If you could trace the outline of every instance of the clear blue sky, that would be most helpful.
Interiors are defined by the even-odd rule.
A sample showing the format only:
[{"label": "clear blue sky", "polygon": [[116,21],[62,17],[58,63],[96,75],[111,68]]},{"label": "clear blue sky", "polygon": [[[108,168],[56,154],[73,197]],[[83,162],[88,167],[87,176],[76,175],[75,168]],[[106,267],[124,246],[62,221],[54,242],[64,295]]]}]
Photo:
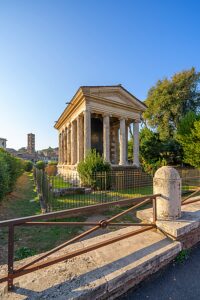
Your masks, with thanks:
[{"label": "clear blue sky", "polygon": [[195,66],[199,71],[200,63],[200,1],[169,0],[165,1],[157,0],[129,0],[78,0],[53,0],[16,1],[0,0],[0,137],[8,138],[8,147],[19,148],[26,145],[26,134],[32,132],[36,134],[36,148],[40,149],[50,146],[57,146],[57,133],[53,126],[58,117],[65,107],[65,102],[69,101],[80,85],[100,85],[121,84],[140,99],[144,100],[150,87],[159,79],[171,75],[175,72]]}]

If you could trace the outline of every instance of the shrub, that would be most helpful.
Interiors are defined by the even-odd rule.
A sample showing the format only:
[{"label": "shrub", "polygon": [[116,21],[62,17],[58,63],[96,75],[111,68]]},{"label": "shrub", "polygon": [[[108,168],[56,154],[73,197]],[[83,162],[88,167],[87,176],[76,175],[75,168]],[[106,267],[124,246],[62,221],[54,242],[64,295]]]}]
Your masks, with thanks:
[{"label": "shrub", "polygon": [[56,165],[57,167],[58,162],[56,161],[50,161],[49,160],[48,165]]},{"label": "shrub", "polygon": [[9,179],[8,165],[3,157],[3,156],[0,155],[0,200],[4,197],[9,190],[9,183],[10,177]]},{"label": "shrub", "polygon": [[[99,180],[95,175],[96,172],[105,172],[110,171],[110,164],[104,161],[100,154],[95,151],[97,150],[90,150],[86,156],[85,160],[80,162],[77,167],[78,172],[83,185],[89,186],[102,188],[102,184],[102,180]],[[104,177],[105,180],[103,182],[109,182],[109,181],[106,174],[106,178]]]},{"label": "shrub", "polygon": [[36,254],[36,250],[35,249],[31,249],[27,247],[22,247],[18,249],[15,252],[15,260],[21,260],[28,257],[32,256]]},{"label": "shrub", "polygon": [[33,163],[30,161],[28,160],[24,162],[24,170],[27,172],[31,172],[33,168]]},{"label": "shrub", "polygon": [[54,161],[53,163],[48,163],[47,167],[46,165],[45,172],[50,176],[55,176],[57,173],[57,162],[56,165]]},{"label": "shrub", "polygon": [[20,159],[13,156],[6,151],[2,149],[0,149],[0,157],[1,173],[1,177],[0,182],[1,180],[0,194],[1,194],[0,198],[2,199],[5,195],[13,190],[15,184],[17,179],[23,172],[24,171],[23,166],[23,161]]},{"label": "shrub", "polygon": [[42,170],[44,170],[46,166],[46,165],[44,161],[38,161],[36,164],[36,168]]}]

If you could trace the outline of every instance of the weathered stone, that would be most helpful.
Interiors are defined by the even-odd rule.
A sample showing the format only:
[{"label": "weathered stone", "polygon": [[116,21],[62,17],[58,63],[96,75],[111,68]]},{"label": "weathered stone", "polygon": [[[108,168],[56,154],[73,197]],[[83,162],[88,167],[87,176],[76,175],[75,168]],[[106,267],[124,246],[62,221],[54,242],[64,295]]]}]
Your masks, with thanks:
[{"label": "weathered stone", "polygon": [[156,194],[161,194],[161,196],[157,197],[156,200],[156,205],[157,219],[162,220],[171,220],[180,218],[181,214],[181,180],[179,175],[177,171],[173,168],[168,166],[164,166],[164,167],[159,168],[156,172],[154,176],[153,183],[153,193]]},{"label": "weathered stone", "polygon": [[[68,260],[47,268],[28,274],[17,279],[19,286],[16,293],[7,294],[4,299],[35,299],[73,299],[113,299],[125,292],[132,287],[163,266],[175,257],[181,249],[181,244],[178,242],[172,242],[162,234],[157,233],[154,229],[122,240]],[[90,245],[136,230],[130,227],[92,238],[69,246],[52,255],[52,257],[89,246]],[[19,266],[26,262],[30,262],[34,258],[28,258],[15,264]],[[6,266],[1,266],[2,270]]]}]

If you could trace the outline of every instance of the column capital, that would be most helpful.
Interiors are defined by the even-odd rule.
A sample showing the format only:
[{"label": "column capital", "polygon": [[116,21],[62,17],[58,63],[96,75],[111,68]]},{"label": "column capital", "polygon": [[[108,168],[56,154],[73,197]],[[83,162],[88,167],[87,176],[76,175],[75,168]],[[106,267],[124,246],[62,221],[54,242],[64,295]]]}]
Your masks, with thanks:
[{"label": "column capital", "polygon": [[135,119],[134,118],[133,123],[141,123],[141,120],[139,119]]}]

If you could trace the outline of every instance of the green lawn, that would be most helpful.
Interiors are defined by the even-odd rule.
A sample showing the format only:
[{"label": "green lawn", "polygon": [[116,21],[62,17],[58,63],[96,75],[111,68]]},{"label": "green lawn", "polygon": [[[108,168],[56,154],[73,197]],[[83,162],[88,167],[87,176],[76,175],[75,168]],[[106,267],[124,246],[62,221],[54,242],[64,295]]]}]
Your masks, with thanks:
[{"label": "green lawn", "polygon": [[[57,226],[41,227],[25,227],[19,226],[15,228],[15,255],[16,259],[20,259],[34,254],[49,250],[74,236],[83,228],[79,227],[61,227]],[[0,204],[0,220],[10,219],[15,218],[27,216],[40,214],[41,212],[39,203],[38,199],[36,195],[32,174],[24,173],[19,179],[17,183],[16,187],[13,193],[5,198]],[[6,263],[7,259],[7,228],[2,228],[0,231],[0,264]],[[86,219],[82,217],[77,217],[75,218],[70,218],[62,219],[62,221],[82,221]]]},{"label": "green lawn", "polygon": [[73,185],[63,179],[61,176],[50,176],[49,179],[51,184],[53,188],[53,189],[66,188],[70,187]]},{"label": "green lawn", "polygon": [[115,201],[131,198],[140,197],[140,196],[149,195],[153,193],[153,189],[152,186],[145,186],[147,187],[142,187],[125,189],[117,191],[95,191],[89,194],[75,194],[52,198],[51,202],[52,210],[71,208],[90,205]]}]

